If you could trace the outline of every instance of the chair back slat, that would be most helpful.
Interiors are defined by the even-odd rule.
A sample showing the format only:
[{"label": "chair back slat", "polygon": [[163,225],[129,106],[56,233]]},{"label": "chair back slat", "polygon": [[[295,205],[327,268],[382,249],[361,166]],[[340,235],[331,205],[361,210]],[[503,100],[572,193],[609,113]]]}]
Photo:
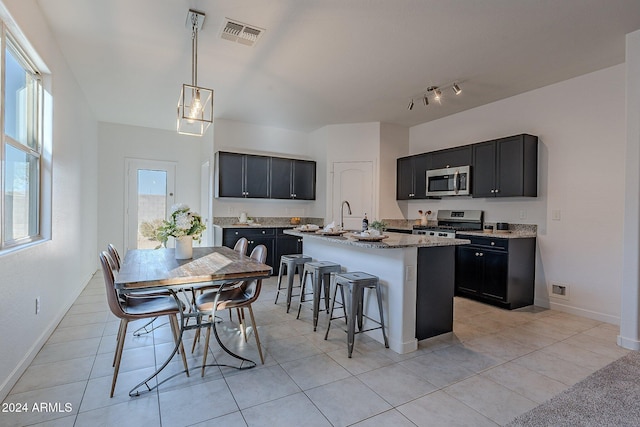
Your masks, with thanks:
[{"label": "chair back slat", "polygon": [[[262,283],[262,279],[252,279],[254,280],[245,281],[241,286],[244,292],[248,299],[247,303],[251,303],[257,299],[259,295]],[[261,263],[265,263],[267,256],[267,249],[265,245],[257,245],[252,251],[250,255],[251,258]]]},{"label": "chair back slat", "polygon": [[112,313],[119,318],[123,318],[125,315],[120,304],[114,282],[114,262],[113,260],[107,251],[103,251],[99,255],[104,278],[108,305]]},{"label": "chair back slat", "polygon": [[113,266],[115,271],[119,271],[121,266],[121,259],[118,253],[118,252],[113,244],[108,244],[107,249],[109,255],[110,255],[113,262]]},{"label": "chair back slat", "polygon": [[248,241],[245,237],[241,237],[235,244],[234,246],[234,250],[242,254],[242,255],[246,255],[248,247]]}]

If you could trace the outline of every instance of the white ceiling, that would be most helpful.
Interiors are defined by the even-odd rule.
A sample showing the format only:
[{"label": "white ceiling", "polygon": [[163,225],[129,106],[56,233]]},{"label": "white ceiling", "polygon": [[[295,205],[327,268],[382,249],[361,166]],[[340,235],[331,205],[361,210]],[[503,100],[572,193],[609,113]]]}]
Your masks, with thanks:
[{"label": "white ceiling", "polygon": [[[177,100],[182,83],[191,82],[191,38],[185,23],[189,8],[203,11],[207,16],[199,36],[198,85],[215,89],[215,117],[308,131],[330,124],[377,121],[412,126],[556,82],[624,62],[626,34],[640,28],[640,0],[192,0],[37,0],[66,58],[99,121],[174,130]],[[219,38],[225,17],[267,29],[256,47],[248,47]],[[424,107],[419,97],[427,87],[448,85],[458,80],[464,92],[455,98],[450,88],[445,90],[442,103]],[[607,89],[594,88],[594,103]],[[413,111],[406,109],[411,98],[417,97]]]}]

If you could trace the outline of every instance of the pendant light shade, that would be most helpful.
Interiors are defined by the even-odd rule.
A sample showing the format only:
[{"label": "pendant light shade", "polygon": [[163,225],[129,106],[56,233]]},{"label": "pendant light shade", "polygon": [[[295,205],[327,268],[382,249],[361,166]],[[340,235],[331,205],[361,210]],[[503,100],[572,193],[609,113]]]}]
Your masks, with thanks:
[{"label": "pendant light shade", "polygon": [[214,90],[197,86],[197,46],[199,29],[201,28],[205,17],[204,13],[193,10],[189,10],[187,17],[187,25],[192,31],[192,84],[183,84],[178,102],[177,111],[177,132],[181,134],[197,136],[202,136],[213,121],[213,102]]}]

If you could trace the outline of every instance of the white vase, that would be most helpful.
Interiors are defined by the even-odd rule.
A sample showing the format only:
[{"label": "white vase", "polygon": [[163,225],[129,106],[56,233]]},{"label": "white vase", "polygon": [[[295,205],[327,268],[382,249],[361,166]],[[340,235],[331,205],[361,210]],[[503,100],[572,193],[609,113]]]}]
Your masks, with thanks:
[{"label": "white vase", "polygon": [[192,258],[193,254],[193,238],[190,236],[183,236],[175,239],[175,259],[188,259]]}]

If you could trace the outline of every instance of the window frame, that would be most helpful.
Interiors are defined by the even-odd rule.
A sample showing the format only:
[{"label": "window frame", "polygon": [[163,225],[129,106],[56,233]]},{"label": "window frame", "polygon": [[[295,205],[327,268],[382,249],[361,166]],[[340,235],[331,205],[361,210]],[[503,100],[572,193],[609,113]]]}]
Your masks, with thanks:
[{"label": "window frame", "polygon": [[[35,243],[47,240],[43,231],[44,209],[45,194],[45,172],[49,170],[45,156],[44,131],[44,107],[45,103],[42,76],[29,55],[8,28],[6,22],[2,22],[0,38],[0,127],[1,131],[0,140],[0,254],[29,246]],[[35,158],[37,162],[36,193],[35,198],[37,205],[35,209],[35,232],[28,235],[9,240],[5,239],[5,191],[7,147],[8,145],[24,154],[26,158]],[[34,94],[29,96],[29,101],[35,101],[36,105],[33,109],[29,108],[33,113],[29,120],[27,132],[35,139],[35,148],[29,145],[31,140],[28,134],[26,143],[20,142],[5,133],[5,105],[6,51],[10,48],[13,57],[27,74],[33,79]]]}]

